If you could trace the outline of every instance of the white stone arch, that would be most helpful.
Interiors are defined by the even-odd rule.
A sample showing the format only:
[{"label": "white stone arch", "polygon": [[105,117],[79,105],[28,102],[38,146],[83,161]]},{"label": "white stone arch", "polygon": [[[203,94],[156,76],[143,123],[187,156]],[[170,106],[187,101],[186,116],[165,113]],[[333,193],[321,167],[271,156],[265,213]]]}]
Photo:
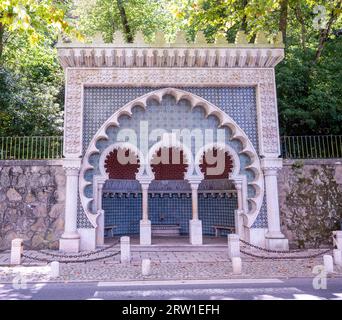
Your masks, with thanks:
[{"label": "white stone arch", "polygon": [[[235,121],[227,114],[222,110],[208,101],[192,93],[176,88],[164,88],[153,91],[133,100],[118,110],[110,117],[106,120],[94,136],[89,145],[83,158],[80,174],[79,183],[79,192],[81,203],[85,213],[95,228],[94,215],[89,211],[88,206],[93,199],[85,197],[84,192],[84,188],[91,183],[85,180],[84,173],[93,167],[89,162],[89,158],[92,154],[100,152],[95,143],[100,139],[109,139],[106,130],[111,126],[119,127],[119,120],[120,116],[125,115],[131,117],[133,108],[137,106],[147,110],[147,103],[149,99],[154,99],[161,103],[163,96],[170,95],[174,97],[177,103],[183,99],[187,100],[190,104],[191,110],[199,106],[203,108],[207,117],[213,115],[217,117],[219,121],[219,127],[228,127],[232,134],[230,139],[240,141],[242,145],[242,149],[238,154],[245,154],[250,158],[251,162],[246,168],[254,172],[255,179],[247,183],[253,186],[256,191],[255,196],[248,198],[251,207],[247,214],[248,218],[246,222],[246,227],[251,227],[257,216],[262,205],[264,193],[264,188],[263,175],[260,164],[260,160],[253,145],[245,133]],[[143,175],[149,179],[151,172],[147,172],[149,166],[145,166],[146,171]]]}]

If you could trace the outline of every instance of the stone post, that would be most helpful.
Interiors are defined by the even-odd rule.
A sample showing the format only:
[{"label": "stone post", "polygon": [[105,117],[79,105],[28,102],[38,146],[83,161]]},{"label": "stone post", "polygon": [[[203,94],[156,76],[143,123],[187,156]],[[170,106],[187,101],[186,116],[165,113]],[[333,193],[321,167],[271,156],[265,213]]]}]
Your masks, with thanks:
[{"label": "stone post", "polygon": [[13,265],[20,265],[21,263],[21,255],[23,252],[23,240],[18,238],[14,239],[13,239],[11,243],[11,249],[10,264]]},{"label": "stone post", "polygon": [[228,256],[231,260],[234,257],[240,257],[240,244],[239,235],[237,234],[228,234]]},{"label": "stone post", "polygon": [[121,249],[120,247],[121,259],[121,263],[130,263],[131,259],[130,242],[130,237],[126,236],[124,236],[120,238],[120,243]]},{"label": "stone post", "polygon": [[151,260],[149,259],[143,259],[142,262],[142,275],[145,276],[146,276],[150,275],[151,271]]},{"label": "stone post", "polygon": [[325,272],[329,274],[329,273],[333,273],[333,257],[330,255],[323,255],[323,260],[325,271]]},{"label": "stone post", "polygon": [[142,192],[142,219],[140,222],[140,244],[143,245],[151,245],[151,222],[148,218],[148,189],[150,182],[150,181],[146,182],[141,182]]},{"label": "stone post", "polygon": [[80,159],[65,159],[63,164],[66,174],[66,191],[65,214],[65,221],[64,232],[61,236],[59,250],[65,252],[71,252],[75,253],[79,252],[80,244],[80,237],[77,231],[77,219],[78,187],[78,182],[80,163]]},{"label": "stone post", "polygon": [[280,217],[279,206],[278,193],[277,176],[278,172],[282,167],[282,159],[278,158],[265,158],[261,160],[261,165],[264,172],[265,180],[266,199],[267,205],[268,231],[266,237],[266,248],[273,250],[289,250],[288,241],[282,233],[280,229]]},{"label": "stone post", "polygon": [[195,181],[197,182],[190,181],[191,185],[192,195],[192,220],[190,220],[189,225],[190,243],[193,245],[202,245],[203,243],[202,227],[202,223],[199,219],[198,210],[198,189],[200,182],[201,181]]},{"label": "stone post", "polygon": [[52,261],[50,265],[51,271],[51,273],[50,274],[52,278],[54,278],[59,277],[60,273],[60,263],[57,261],[53,261],[53,263]]}]

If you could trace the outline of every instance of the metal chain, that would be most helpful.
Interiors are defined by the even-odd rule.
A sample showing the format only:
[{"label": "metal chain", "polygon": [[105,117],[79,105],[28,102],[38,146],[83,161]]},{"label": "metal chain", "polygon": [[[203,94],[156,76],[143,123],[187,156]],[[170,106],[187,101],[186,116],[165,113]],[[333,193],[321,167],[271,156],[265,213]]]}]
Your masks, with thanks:
[{"label": "metal chain", "polygon": [[[61,263],[85,263],[89,262],[102,260],[108,258],[113,257],[119,254],[120,252],[121,251],[117,251],[117,252],[109,254],[104,256],[89,259],[85,259],[67,260],[61,260],[57,261]],[[27,258],[33,260],[39,261],[41,262],[50,263],[56,260],[51,260],[43,258],[35,257],[30,256],[25,254],[22,254],[22,257]]]},{"label": "metal chain", "polygon": [[112,248],[119,244],[119,241],[117,241],[117,242],[107,247],[97,250],[86,253],[74,255],[71,255],[55,254],[43,251],[40,251],[39,253],[50,256],[58,258],[73,258],[86,257],[103,252]]},{"label": "metal chain", "polygon": [[[240,239],[240,243],[241,242],[246,245],[254,248],[259,250],[271,253],[290,253],[289,251],[283,250],[272,250],[263,248],[256,245],[254,245],[244,240]],[[292,250],[291,253],[299,252],[303,252],[305,250]]]},{"label": "metal chain", "polygon": [[281,259],[306,259],[315,258],[328,252],[332,250],[333,249],[328,249],[322,252],[316,254],[303,256],[284,256],[276,257],[266,256],[262,256],[250,253],[240,249],[240,253],[241,252],[246,255],[257,258],[266,259],[280,260]]}]

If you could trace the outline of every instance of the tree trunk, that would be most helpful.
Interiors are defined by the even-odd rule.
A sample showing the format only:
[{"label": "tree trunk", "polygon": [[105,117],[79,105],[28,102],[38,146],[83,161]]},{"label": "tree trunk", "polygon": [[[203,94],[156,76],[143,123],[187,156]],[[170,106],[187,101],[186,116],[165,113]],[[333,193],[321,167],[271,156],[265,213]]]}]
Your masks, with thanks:
[{"label": "tree trunk", "polygon": [[0,25],[0,65],[2,65],[2,60],[4,45],[4,26],[1,22]]},{"label": "tree trunk", "polygon": [[320,35],[318,47],[316,51],[314,63],[315,64],[318,62],[321,56],[324,46],[327,41],[329,37],[330,32],[333,24],[337,18],[338,16],[339,9],[341,8],[341,3],[339,0],[339,3],[336,8],[332,9],[329,20],[327,24],[326,28],[320,31]]},{"label": "tree trunk", "polygon": [[[245,31],[246,33],[247,29],[247,18],[245,13],[243,13],[243,15],[241,25],[241,30]],[[243,10],[245,10],[246,7],[248,3],[248,0],[243,0],[242,3]]]},{"label": "tree trunk", "polygon": [[288,0],[281,0],[280,3],[280,13],[279,26],[279,30],[282,32],[283,42],[286,47],[287,34],[287,30],[288,6]]},{"label": "tree trunk", "polygon": [[306,31],[305,22],[300,5],[301,4],[297,4],[296,9],[295,7],[295,12],[297,20],[300,22],[301,26],[301,43],[303,51],[304,53],[306,50]]},{"label": "tree trunk", "polygon": [[123,30],[126,37],[127,42],[132,43],[133,41],[133,37],[130,26],[128,22],[128,21],[125,9],[123,5],[122,0],[117,0],[117,3],[120,15],[121,21],[123,26]]}]

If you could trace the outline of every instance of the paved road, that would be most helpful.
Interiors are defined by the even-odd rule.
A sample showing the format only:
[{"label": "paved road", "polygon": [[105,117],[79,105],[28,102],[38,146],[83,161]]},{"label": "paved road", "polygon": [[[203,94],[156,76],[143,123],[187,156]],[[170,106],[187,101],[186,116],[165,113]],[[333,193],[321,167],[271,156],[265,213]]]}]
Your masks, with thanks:
[{"label": "paved road", "polygon": [[298,278],[299,279],[279,280],[275,279],[253,280],[243,280],[219,281],[212,283],[206,281],[168,282],[155,282],[152,284],[141,283],[137,282],[133,285],[130,283],[86,282],[88,283],[49,283],[27,284],[0,284],[0,300],[16,299],[24,299],[43,300],[58,299],[72,300],[76,299],[127,300],[137,299],[140,300],[171,300],[175,299],[188,300],[188,299],[195,300],[251,300],[296,299],[304,300],[311,299],[318,300],[327,299],[342,300],[342,278],[328,279],[327,284],[327,289],[314,289],[312,283],[312,278],[308,279]]}]

